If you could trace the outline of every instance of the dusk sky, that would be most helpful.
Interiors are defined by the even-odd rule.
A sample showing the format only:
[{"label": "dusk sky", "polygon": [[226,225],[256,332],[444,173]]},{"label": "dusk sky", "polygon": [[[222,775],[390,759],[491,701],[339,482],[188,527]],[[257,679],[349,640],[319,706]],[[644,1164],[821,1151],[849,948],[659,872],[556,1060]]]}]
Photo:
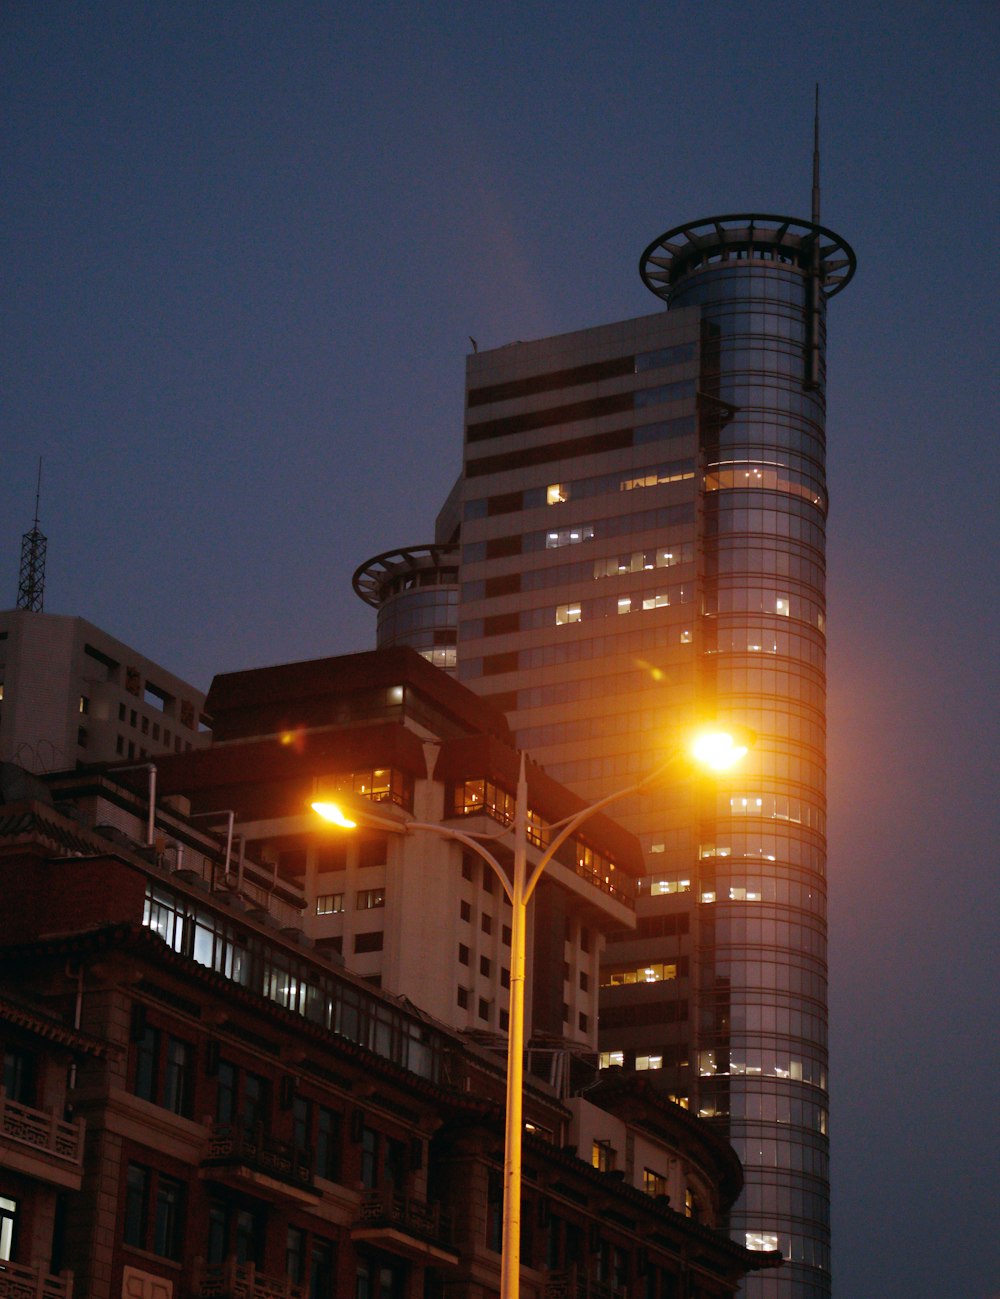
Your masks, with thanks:
[{"label": "dusk sky", "polygon": [[823,220],[857,250],[857,277],[830,305],[828,350],[831,1078],[836,1299],[998,1299],[997,1122],[997,565],[998,39],[1000,7],[991,0],[868,3],[421,3],[83,3],[7,0],[2,12],[2,180],[5,242],[0,608],[15,604],[20,537],[32,524],[38,457],[44,457],[40,522],[49,539],[45,612],[81,615],[204,689],[216,672],[372,648],[375,616],[350,590],[354,567],[380,550],[432,540],[435,513],[460,470],[464,363],[472,335],[484,349],[660,310],[636,272],[642,248],[674,224],[731,211],[809,216],[813,83],[822,90]]}]

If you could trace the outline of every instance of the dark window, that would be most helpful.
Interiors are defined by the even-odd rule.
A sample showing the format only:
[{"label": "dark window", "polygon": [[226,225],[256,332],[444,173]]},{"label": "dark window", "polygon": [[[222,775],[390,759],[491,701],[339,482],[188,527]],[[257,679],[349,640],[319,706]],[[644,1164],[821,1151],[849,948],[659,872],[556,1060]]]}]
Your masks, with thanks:
[{"label": "dark window", "polygon": [[485,598],[489,598],[519,593],[521,589],[521,573],[502,575],[485,579],[484,592]]},{"label": "dark window", "polygon": [[487,616],[483,621],[483,635],[490,636],[512,633],[518,631],[520,626],[520,614],[515,612]]},{"label": "dark window", "polygon": [[461,964],[468,966],[470,962],[470,950],[468,946],[464,944],[459,944],[458,951],[459,960]]},{"label": "dark window", "polygon": [[483,675],[487,676],[500,674],[517,670],[519,658],[517,651],[509,651],[483,657]]},{"label": "dark window", "polygon": [[463,922],[471,922],[471,904],[467,901],[462,901],[460,904],[460,917]]},{"label": "dark window", "polygon": [[361,1132],[361,1184],[366,1189],[374,1189],[378,1182],[378,1167],[380,1148],[380,1133],[364,1125]]},{"label": "dark window", "polygon": [[192,1048],[188,1043],[171,1036],[167,1040],[164,1082],[163,1105],[177,1115],[188,1115],[190,1111],[190,1093]]},{"label": "dark window", "polygon": [[491,961],[485,956],[480,956],[480,972],[482,976],[489,977],[491,968]]},{"label": "dark window", "polygon": [[518,491],[499,495],[495,495],[488,498],[487,503],[487,516],[494,516],[518,511],[522,508],[523,493]]},{"label": "dark window", "polygon": [[126,1244],[172,1259],[180,1259],[183,1239],[184,1184],[164,1174],[138,1164],[130,1164],[127,1170],[123,1235]]},{"label": "dark window", "polygon": [[310,1254],[309,1299],[332,1299],[334,1292],[336,1256],[334,1242],[314,1237]]},{"label": "dark window", "polygon": [[493,894],[496,880],[492,868],[485,862],[482,863],[482,887],[488,894]]},{"label": "dark window", "polygon": [[382,930],[356,934],[354,940],[354,950],[357,954],[383,951],[384,934]]},{"label": "dark window", "polygon": [[3,1086],[5,1093],[10,1100],[29,1105],[34,1103],[36,1091],[36,1063],[33,1055],[22,1049],[12,1046],[7,1046],[4,1053]]},{"label": "dark window", "polygon": [[457,990],[457,1003],[460,1008],[464,1009],[468,1009],[470,998],[470,994],[469,989],[459,986]]},{"label": "dark window", "polygon": [[387,840],[384,836],[363,840],[358,847],[358,866],[363,867],[369,867],[383,865],[387,862]]},{"label": "dark window", "polygon": [[305,1274],[305,1232],[299,1228],[290,1225],[287,1229],[286,1242],[286,1264],[285,1269],[287,1277],[296,1285],[302,1285]]},{"label": "dark window", "polygon": [[520,534],[503,537],[493,538],[486,542],[485,551],[485,559],[490,560],[513,556],[521,554],[522,538]]},{"label": "dark window", "polygon": [[157,1179],[154,1223],[153,1252],[161,1256],[173,1259],[180,1259],[183,1240],[183,1217],[184,1187],[182,1183],[159,1173]]},{"label": "dark window", "polygon": [[484,998],[479,998],[478,1003],[478,1015],[481,1020],[489,1023],[490,1015],[490,1002]]},{"label": "dark window", "polygon": [[124,1226],[124,1240],[126,1244],[141,1248],[146,1245],[145,1234],[148,1211],[148,1203],[150,1174],[148,1169],[131,1163],[127,1168]]},{"label": "dark window", "polygon": [[316,1174],[329,1180],[339,1180],[341,1164],[341,1114],[321,1105],[318,1111],[316,1142]]},{"label": "dark window", "polygon": [[488,935],[492,933],[492,917],[487,913],[483,913],[481,917],[481,928],[483,932]]}]

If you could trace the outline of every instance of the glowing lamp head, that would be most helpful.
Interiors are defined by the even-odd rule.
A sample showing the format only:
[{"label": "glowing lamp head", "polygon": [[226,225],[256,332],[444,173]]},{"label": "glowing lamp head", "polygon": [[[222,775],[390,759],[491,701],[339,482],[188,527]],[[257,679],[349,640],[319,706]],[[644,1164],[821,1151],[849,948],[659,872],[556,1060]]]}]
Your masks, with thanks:
[{"label": "glowing lamp head", "polygon": [[357,829],[357,822],[349,818],[336,803],[317,801],[311,803],[312,809],[325,820],[344,829]]},{"label": "glowing lamp head", "polygon": [[691,750],[692,755],[699,764],[717,772],[727,771],[749,752],[749,743],[727,731],[709,730],[698,734],[692,743]]}]

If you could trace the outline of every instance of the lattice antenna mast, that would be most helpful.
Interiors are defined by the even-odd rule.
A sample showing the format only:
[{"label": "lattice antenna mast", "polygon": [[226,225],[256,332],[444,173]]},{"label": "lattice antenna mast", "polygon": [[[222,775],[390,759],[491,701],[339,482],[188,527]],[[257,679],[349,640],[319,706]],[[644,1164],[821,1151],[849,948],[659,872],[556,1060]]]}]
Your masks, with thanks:
[{"label": "lattice antenna mast", "polygon": [[45,567],[47,539],[39,527],[39,511],[42,462],[41,457],[39,461],[34,519],[32,529],[22,536],[18,592],[16,605],[17,609],[39,612],[43,611],[44,595]]}]

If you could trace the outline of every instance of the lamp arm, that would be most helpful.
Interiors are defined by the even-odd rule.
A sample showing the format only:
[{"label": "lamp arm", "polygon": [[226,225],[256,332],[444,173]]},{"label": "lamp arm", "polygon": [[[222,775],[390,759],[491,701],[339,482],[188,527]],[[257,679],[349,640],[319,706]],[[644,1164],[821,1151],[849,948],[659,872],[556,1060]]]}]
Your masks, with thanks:
[{"label": "lamp arm", "polygon": [[643,792],[652,784],[657,782],[683,754],[683,749],[676,749],[664,762],[637,782],[603,797],[594,803],[580,810],[566,821],[556,838],[548,845],[544,853],[532,870],[525,889],[525,903],[530,899],[541,875],[553,859],[557,851],[582,823],[611,804],[631,795]]}]

